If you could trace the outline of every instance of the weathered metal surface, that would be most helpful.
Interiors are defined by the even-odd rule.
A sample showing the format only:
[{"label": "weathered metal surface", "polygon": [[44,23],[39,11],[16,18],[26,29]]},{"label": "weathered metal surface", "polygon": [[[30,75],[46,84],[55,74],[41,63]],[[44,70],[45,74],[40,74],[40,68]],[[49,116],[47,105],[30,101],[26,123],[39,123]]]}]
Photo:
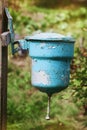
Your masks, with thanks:
[{"label": "weathered metal surface", "polygon": [[70,74],[70,62],[73,57],[74,51],[74,44],[75,40],[73,38],[64,36],[59,34],[53,33],[40,33],[42,34],[37,34],[34,36],[29,37],[29,36],[22,40],[19,40],[19,42],[21,46],[21,48],[25,50],[27,49],[29,50],[29,54],[32,59],[32,64],[31,79],[32,85],[39,89],[40,90],[47,93],[49,95],[53,94],[54,93],[58,92],[68,87]]},{"label": "weathered metal surface", "polygon": [[66,59],[60,58],[59,59],[55,58],[54,59],[48,58],[47,59],[42,57],[43,58],[39,57],[41,58],[37,57],[38,58],[31,57],[33,58],[32,63],[32,75],[31,73],[32,81],[32,85],[36,87],[42,91],[48,93],[48,95],[50,95],[56,92],[58,92],[62,90],[67,87],[68,87],[69,82],[70,68],[70,59]]},{"label": "weathered metal surface", "polygon": [[37,40],[44,41],[42,40],[47,41],[61,41],[70,42],[74,42],[74,39],[70,36],[65,36],[61,34],[53,33],[40,33],[36,34],[32,36],[26,36],[25,39],[28,40],[35,40],[35,41]]},{"label": "weathered metal surface", "polygon": [[[39,70],[41,71],[32,71],[32,82],[36,83],[34,84],[39,84],[37,83],[41,84],[45,85],[44,86],[48,84],[50,84],[50,80],[49,76],[46,72],[42,70],[43,71]],[[32,65],[33,65],[33,64],[32,63]]]},{"label": "weathered metal surface", "polygon": [[[5,32],[1,33],[0,37],[2,42],[2,46],[7,46],[10,42],[11,44],[12,50],[14,50],[14,43],[13,45],[14,41],[14,36],[15,38],[13,27],[13,20],[8,10],[9,9],[5,7],[4,10],[4,16],[6,20],[7,23],[8,24],[3,26],[7,26],[6,27],[8,31],[7,32],[3,31]],[[3,21],[3,25],[5,22],[6,21]]]},{"label": "weathered metal surface", "polygon": [[[0,130],[6,130],[7,118],[6,112],[7,114],[6,109],[7,111],[7,46],[3,47],[1,45],[1,41],[0,43],[0,58],[1,58],[0,62],[1,60],[0,65],[1,70],[0,68],[1,75],[0,86],[0,98],[1,96],[0,101]],[[0,34],[6,31],[7,31],[7,21],[4,8],[7,7],[7,2],[8,4],[7,0],[1,0],[0,3]]]},{"label": "weathered metal surface", "polygon": [[[15,41],[11,43],[12,45],[12,54],[14,55],[16,52],[21,51],[21,54],[23,50],[26,51],[28,50],[27,47],[26,41],[24,39],[22,40]],[[15,46],[16,44],[16,48]],[[25,53],[26,53],[26,52],[25,51]]]},{"label": "weathered metal surface", "polygon": [[[0,130],[1,130],[1,63],[2,53],[1,50],[2,52],[1,45],[1,38],[0,41]],[[2,32],[2,1],[0,0],[0,35]]]},{"label": "weathered metal surface", "polygon": [[[14,36],[13,24],[13,20],[8,10],[8,8],[5,8],[5,11],[8,22],[8,27],[7,27],[10,33],[10,41],[12,50],[14,50],[14,43],[13,45],[15,34]],[[13,51],[12,52],[13,54]]]},{"label": "weathered metal surface", "polygon": [[7,60],[8,56],[7,58],[8,54],[7,56],[8,52],[6,45],[5,47],[2,47],[2,53],[3,51],[2,56],[2,67],[1,80],[1,90],[2,88],[1,93],[1,130],[6,130],[7,124],[7,70],[8,72],[7,67],[8,60],[7,62]]},{"label": "weathered metal surface", "polygon": [[10,32],[8,31],[9,32],[5,32],[1,34],[1,42],[2,44],[0,45],[4,46],[8,46],[8,44],[9,44],[11,40],[10,36]]}]

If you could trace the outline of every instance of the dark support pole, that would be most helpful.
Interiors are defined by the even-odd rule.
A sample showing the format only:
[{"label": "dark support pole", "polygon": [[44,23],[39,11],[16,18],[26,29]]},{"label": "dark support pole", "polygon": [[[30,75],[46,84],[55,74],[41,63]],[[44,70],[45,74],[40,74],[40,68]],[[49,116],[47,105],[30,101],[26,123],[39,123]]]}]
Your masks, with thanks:
[{"label": "dark support pole", "polygon": [[7,52],[7,47],[2,47],[2,66],[1,79],[1,130],[6,130],[6,126],[7,122],[6,124],[7,120],[7,56],[8,50]]},{"label": "dark support pole", "polygon": [[[2,46],[1,48],[2,52],[1,59],[1,127],[0,125],[1,129],[0,130],[6,130],[7,122],[7,73],[8,61],[7,63],[8,59],[7,61],[8,55],[8,47],[6,46]],[[4,10],[7,5],[7,1],[3,0],[2,1],[2,33],[6,31],[7,31],[7,19],[5,14],[5,10]]]},{"label": "dark support pole", "polygon": [[[2,51],[1,42],[1,38],[0,40],[0,130],[1,130],[1,70],[2,64],[1,63],[2,57],[2,53],[1,49]],[[0,36],[2,32],[2,2],[0,0]]]}]

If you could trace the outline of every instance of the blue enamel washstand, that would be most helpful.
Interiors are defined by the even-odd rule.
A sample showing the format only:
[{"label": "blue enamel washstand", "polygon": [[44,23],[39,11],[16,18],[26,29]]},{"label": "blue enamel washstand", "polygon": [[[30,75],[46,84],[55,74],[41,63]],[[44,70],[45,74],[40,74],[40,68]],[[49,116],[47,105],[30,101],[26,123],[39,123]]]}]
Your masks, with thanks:
[{"label": "blue enamel washstand", "polygon": [[49,33],[45,32],[47,33],[40,33],[32,36],[28,36],[26,37],[22,40],[17,41],[19,44],[22,50],[28,50],[30,56],[32,60],[31,71],[31,82],[33,86],[37,88],[41,91],[47,93],[49,98],[48,102],[47,113],[46,119],[50,119],[49,114],[50,98],[53,93],[55,93],[59,92],[64,89],[68,87],[69,83],[70,75],[70,64],[72,57],[73,59],[74,49],[74,42],[75,42],[73,38],[59,34],[53,33]]},{"label": "blue enamel washstand", "polygon": [[49,33],[45,32],[47,33],[42,33],[36,34],[32,36],[28,36],[23,39],[18,41],[20,45],[22,50],[28,50],[30,56],[32,60],[31,73],[31,81],[32,85],[40,90],[40,91],[45,92],[50,96],[54,93],[59,92],[67,87],[68,87],[70,74],[70,64],[72,57],[73,59],[74,49],[74,41],[71,37],[60,35],[62,34],[50,33]]},{"label": "blue enamel washstand", "polygon": [[[47,93],[48,97],[49,97],[47,110],[47,114],[46,119],[50,119],[49,114],[50,98],[53,93],[55,93],[59,92],[68,87],[69,83],[70,75],[70,63],[73,57],[74,53],[74,44],[75,40],[71,37],[55,33],[46,33],[48,32],[43,33],[39,33],[32,36],[26,36],[24,39],[16,41],[14,39],[14,34],[12,22],[12,19],[7,9],[6,8],[6,12],[8,17],[8,28],[10,32],[11,42],[12,52],[13,56],[17,51],[21,50],[22,51],[28,51],[28,53],[32,60],[31,71],[31,82],[33,86],[37,88],[41,91]],[[15,46],[17,43],[18,47],[16,49]]]}]

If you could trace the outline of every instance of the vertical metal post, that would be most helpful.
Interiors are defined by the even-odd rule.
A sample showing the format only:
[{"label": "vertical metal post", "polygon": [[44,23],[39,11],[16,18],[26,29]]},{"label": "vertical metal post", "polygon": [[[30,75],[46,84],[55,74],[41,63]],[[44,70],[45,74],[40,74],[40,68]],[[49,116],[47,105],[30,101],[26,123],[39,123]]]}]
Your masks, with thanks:
[{"label": "vertical metal post", "polygon": [[[1,38],[0,40],[0,130],[1,130],[1,70],[2,66],[1,68],[2,62],[1,64],[2,56],[2,51],[1,42]],[[2,1],[0,1],[0,35],[2,32]]]},{"label": "vertical metal post", "polygon": [[[0,40],[0,130],[1,130],[1,55],[2,55],[2,52],[1,52],[1,40]],[[1,30],[1,24],[0,24],[0,30]],[[0,19],[1,20],[1,19]],[[0,23],[1,23],[1,22]]]},{"label": "vertical metal post", "polygon": [[[1,117],[0,122],[0,130],[6,130],[7,118],[7,63],[8,65],[7,61],[8,51],[8,47],[6,46],[2,46],[0,45],[1,54],[0,55],[1,59],[0,57],[0,70],[1,74],[0,87],[0,119]],[[1,20],[0,23],[1,21],[0,33],[2,33],[6,31],[7,31],[7,20],[4,9],[7,5],[7,0],[1,0],[0,2],[1,6],[0,4],[1,10],[0,8],[1,14],[1,18],[0,16]]]}]

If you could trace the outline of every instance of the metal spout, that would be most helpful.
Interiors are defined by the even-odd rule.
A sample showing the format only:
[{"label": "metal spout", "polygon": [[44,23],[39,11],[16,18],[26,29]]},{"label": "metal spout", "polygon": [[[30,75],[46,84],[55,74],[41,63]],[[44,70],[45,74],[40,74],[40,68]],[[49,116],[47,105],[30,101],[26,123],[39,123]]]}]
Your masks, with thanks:
[{"label": "metal spout", "polygon": [[50,120],[50,106],[51,96],[48,95],[48,101],[47,110],[47,114],[45,119],[48,120]]}]

